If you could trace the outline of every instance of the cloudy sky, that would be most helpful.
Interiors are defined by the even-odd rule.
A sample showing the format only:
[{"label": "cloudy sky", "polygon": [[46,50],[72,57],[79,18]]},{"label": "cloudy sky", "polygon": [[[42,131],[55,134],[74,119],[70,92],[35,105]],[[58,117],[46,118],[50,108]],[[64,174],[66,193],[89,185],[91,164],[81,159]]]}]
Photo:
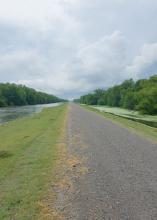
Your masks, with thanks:
[{"label": "cloudy sky", "polygon": [[22,84],[66,98],[74,98],[89,91],[99,88],[106,88],[129,78],[137,79],[149,76],[157,73],[157,1],[153,0],[54,0],[0,0],[0,82],[13,82]]}]

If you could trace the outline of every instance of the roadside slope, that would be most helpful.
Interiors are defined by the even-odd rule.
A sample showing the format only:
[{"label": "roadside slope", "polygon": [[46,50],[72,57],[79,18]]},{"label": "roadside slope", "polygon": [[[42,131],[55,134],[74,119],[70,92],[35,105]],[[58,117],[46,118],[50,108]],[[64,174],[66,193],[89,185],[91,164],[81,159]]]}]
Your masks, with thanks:
[{"label": "roadside slope", "polygon": [[130,131],[106,119],[94,112],[89,111],[79,106],[80,105],[70,104],[69,121],[69,143],[74,143],[69,146],[69,151],[78,156],[86,159],[84,165],[88,168],[88,172],[78,178],[72,178],[75,190],[72,194],[72,198],[69,199],[69,205],[64,206],[65,219],[78,220],[100,220],[104,219],[121,220],[125,219],[136,220],[153,220],[157,219],[157,145],[152,143]]},{"label": "roadside slope", "polygon": [[[53,172],[56,164],[59,158],[58,145],[60,142],[61,135],[65,127],[65,119],[67,111],[67,105],[62,105],[58,107],[44,109],[41,113],[37,114],[32,117],[17,120],[0,126],[0,195],[0,219],[7,220],[13,219],[20,220],[31,220],[40,219],[39,215],[43,208],[41,202],[47,195],[52,182],[54,179]],[[51,219],[46,217],[41,219]],[[49,213],[44,213],[48,216]]]}]

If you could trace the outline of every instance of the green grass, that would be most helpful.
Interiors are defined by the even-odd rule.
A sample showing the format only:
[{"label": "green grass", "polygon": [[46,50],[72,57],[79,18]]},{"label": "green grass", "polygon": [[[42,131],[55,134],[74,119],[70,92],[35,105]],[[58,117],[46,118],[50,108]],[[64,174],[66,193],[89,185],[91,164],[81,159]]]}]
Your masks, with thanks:
[{"label": "green grass", "polygon": [[149,126],[135,121],[129,120],[126,118],[120,117],[117,115],[111,114],[92,107],[87,105],[81,105],[84,107],[88,109],[89,110],[96,112],[100,114],[104,117],[108,119],[114,121],[112,122],[117,123],[132,130],[133,131],[151,140],[154,142],[157,142],[157,128],[154,128]]},{"label": "green grass", "polygon": [[146,124],[150,126],[155,127],[157,128],[157,116],[147,115],[143,115],[141,114],[137,111],[129,110],[121,108],[116,107],[100,106],[90,106],[103,112],[104,112],[119,116],[124,118],[128,118],[128,119],[143,123],[144,124]]},{"label": "green grass", "polygon": [[108,112],[106,113],[111,113],[116,115],[128,117],[133,117],[139,119],[141,119],[149,121],[153,121],[157,122],[157,116],[147,115],[143,115],[138,112],[139,111],[129,110],[125,109],[116,107],[100,106],[92,106],[95,108],[101,111]]},{"label": "green grass", "polygon": [[33,220],[38,219],[39,207],[38,202],[45,196],[49,189],[52,176],[52,172],[58,158],[57,143],[59,140],[61,134],[61,130],[64,125],[64,121],[67,109],[67,105],[61,105],[60,107],[48,108],[42,111],[42,112],[31,117],[16,120],[4,125],[0,126],[0,202],[0,219],[5,220]]}]

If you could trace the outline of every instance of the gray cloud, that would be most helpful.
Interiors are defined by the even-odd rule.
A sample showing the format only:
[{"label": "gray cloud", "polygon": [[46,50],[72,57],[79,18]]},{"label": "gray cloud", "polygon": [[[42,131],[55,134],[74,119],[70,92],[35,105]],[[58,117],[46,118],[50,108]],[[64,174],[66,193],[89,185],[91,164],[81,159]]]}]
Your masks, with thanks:
[{"label": "gray cloud", "polygon": [[9,0],[4,1],[0,0],[0,81],[22,83],[40,90],[49,92],[64,97],[72,98],[99,87],[104,88],[119,83],[123,80],[132,77],[136,79],[149,76],[157,73],[157,33],[156,24],[157,16],[156,12],[157,8],[157,3],[153,0],[136,0],[131,1],[125,0],[113,0],[109,1],[105,0],[89,0],[85,1],[79,0],[36,0],[32,1],[16,0],[13,1]]},{"label": "gray cloud", "polygon": [[143,45],[139,51],[139,53],[134,59],[131,65],[127,66],[127,72],[130,72],[131,75],[135,77],[133,78],[147,77],[151,74],[157,74],[157,43],[152,43],[154,44],[147,44]]}]

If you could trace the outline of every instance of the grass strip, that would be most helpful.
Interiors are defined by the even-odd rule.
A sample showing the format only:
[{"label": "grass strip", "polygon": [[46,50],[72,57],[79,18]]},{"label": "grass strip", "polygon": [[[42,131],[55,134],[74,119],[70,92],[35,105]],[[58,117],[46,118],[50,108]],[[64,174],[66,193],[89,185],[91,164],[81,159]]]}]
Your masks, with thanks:
[{"label": "grass strip", "polygon": [[53,170],[58,159],[59,158],[57,145],[60,140],[62,129],[63,131],[64,121],[67,110],[67,104],[56,107],[44,109],[42,112],[31,117],[16,120],[0,126],[0,202],[0,219],[7,220],[33,220],[38,219],[38,215],[40,211],[38,203],[46,194],[50,186]]},{"label": "grass strip", "polygon": [[140,112],[136,111],[133,111],[117,107],[100,106],[90,106],[103,112],[104,112],[121,117],[126,118],[126,119],[136,121],[149,126],[157,128],[157,116],[147,115],[142,115],[138,113]]}]

